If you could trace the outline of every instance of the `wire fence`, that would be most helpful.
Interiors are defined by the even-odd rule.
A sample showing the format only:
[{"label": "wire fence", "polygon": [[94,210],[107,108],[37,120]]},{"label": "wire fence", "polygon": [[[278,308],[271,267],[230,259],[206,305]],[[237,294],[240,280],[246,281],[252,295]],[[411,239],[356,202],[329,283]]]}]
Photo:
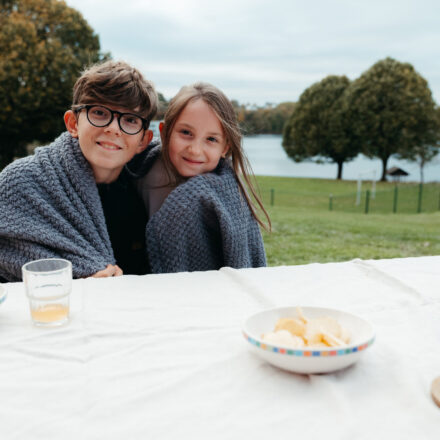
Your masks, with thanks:
[{"label": "wire fence", "polygon": [[440,183],[430,183],[429,184],[397,185],[390,189],[377,191],[367,190],[360,192],[334,195],[330,194],[305,193],[271,189],[262,191],[261,195],[265,205],[322,209],[327,209],[331,211],[339,211],[357,213],[378,213],[385,214],[434,212],[440,210]]}]

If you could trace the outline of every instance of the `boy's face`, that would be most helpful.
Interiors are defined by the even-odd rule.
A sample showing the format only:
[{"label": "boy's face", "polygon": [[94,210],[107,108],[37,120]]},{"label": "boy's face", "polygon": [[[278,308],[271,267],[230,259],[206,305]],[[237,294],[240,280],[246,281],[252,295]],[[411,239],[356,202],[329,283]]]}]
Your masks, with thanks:
[{"label": "boy's face", "polygon": [[[86,109],[84,109],[75,114],[72,110],[67,111],[64,116],[65,123],[67,129],[73,137],[78,138],[80,147],[82,152],[92,168],[97,183],[109,183],[117,179],[125,164],[131,160],[133,156],[143,151],[152,140],[153,135],[151,130],[142,130],[138,133],[134,135],[130,135],[123,132],[120,128],[118,122],[118,117],[116,114],[111,123],[105,127],[98,127],[94,126],[88,121]],[[120,112],[137,113],[127,109],[105,106]]]},{"label": "boy's face", "polygon": [[217,116],[210,106],[201,99],[197,99],[188,103],[179,116],[174,126],[170,137],[169,146],[169,158],[179,174],[183,177],[190,177],[212,171],[216,168],[221,157],[226,154],[229,148],[227,144],[222,126]]}]

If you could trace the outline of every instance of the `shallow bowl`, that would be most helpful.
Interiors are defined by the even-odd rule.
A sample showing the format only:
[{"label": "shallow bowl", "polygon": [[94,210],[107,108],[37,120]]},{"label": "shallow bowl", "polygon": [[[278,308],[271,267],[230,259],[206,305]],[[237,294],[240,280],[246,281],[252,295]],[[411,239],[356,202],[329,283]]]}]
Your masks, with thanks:
[{"label": "shallow bowl", "polygon": [[251,348],[256,354],[271,364],[282,369],[301,374],[327,373],[347,367],[358,361],[363,354],[374,342],[375,334],[372,325],[357,315],[334,309],[315,307],[301,307],[305,318],[316,318],[324,316],[328,316],[337,320],[339,324],[348,330],[351,336],[349,344],[339,347],[317,348],[307,347],[300,349],[296,349],[264,342],[261,335],[274,331],[275,325],[279,318],[288,318],[297,317],[297,306],[290,307],[280,307],[266,310],[255,314],[246,319],[242,328],[243,333]]}]

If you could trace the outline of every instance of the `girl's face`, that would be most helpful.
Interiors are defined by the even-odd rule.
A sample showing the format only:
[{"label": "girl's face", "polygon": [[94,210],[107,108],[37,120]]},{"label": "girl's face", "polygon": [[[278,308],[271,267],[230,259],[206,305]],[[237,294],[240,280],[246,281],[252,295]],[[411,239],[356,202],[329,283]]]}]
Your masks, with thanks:
[{"label": "girl's face", "polygon": [[181,177],[191,177],[214,170],[217,166],[221,157],[229,150],[222,127],[218,118],[210,106],[201,99],[189,102],[180,114],[175,124],[170,137],[169,148],[169,156],[172,163]]}]

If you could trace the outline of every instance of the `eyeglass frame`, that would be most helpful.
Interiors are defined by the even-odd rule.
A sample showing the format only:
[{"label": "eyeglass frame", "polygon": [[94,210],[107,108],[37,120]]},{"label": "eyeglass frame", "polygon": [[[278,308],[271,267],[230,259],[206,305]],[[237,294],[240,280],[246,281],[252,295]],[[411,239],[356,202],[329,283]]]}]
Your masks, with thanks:
[{"label": "eyeglass frame", "polygon": [[[139,133],[143,129],[147,129],[149,124],[148,120],[136,114],[132,113],[124,112],[120,112],[116,110],[113,110],[103,105],[99,104],[85,104],[81,105],[75,106],[71,109],[78,114],[81,110],[86,109],[86,116],[88,121],[92,126],[100,128],[107,127],[112,123],[114,119],[114,115],[117,114],[118,116],[117,120],[119,128],[127,135],[135,135]],[[109,122],[104,125],[97,125],[91,122],[89,115],[89,110],[93,107],[101,107],[107,110],[111,113],[111,117]],[[138,118],[142,121],[142,126],[137,132],[133,133],[129,133],[122,128],[120,120],[122,116],[127,116],[125,115],[134,116]]]}]

